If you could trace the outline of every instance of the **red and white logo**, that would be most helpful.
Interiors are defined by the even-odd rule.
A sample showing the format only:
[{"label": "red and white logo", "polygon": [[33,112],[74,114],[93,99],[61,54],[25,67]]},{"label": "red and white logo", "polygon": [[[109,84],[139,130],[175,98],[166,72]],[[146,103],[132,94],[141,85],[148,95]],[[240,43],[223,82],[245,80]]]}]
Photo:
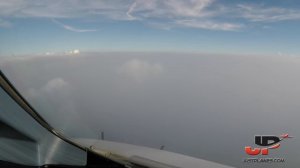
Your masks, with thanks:
[{"label": "red and white logo", "polygon": [[293,138],[287,134],[284,134],[280,136],[268,136],[270,135],[263,136],[257,135],[259,136],[255,136],[255,144],[259,146],[262,146],[262,148],[253,148],[250,146],[246,146],[245,148],[245,152],[249,155],[260,155],[258,154],[264,155],[268,155],[270,149],[276,149],[280,147],[280,142],[284,140],[284,139]]}]

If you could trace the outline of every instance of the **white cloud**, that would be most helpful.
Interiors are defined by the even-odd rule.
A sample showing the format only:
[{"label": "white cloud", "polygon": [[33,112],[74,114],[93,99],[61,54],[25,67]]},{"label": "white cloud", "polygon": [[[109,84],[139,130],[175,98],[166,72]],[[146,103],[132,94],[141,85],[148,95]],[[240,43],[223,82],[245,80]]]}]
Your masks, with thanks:
[{"label": "white cloud", "polygon": [[54,52],[46,52],[45,55],[47,56],[51,56],[55,54]]},{"label": "white cloud", "polygon": [[137,4],[137,2],[135,2],[131,5],[130,6],[126,14],[127,14],[128,18],[132,20],[135,20],[136,18],[134,16],[133,17],[131,13],[133,12]]},{"label": "white cloud", "polygon": [[50,56],[54,57],[67,56],[76,55],[80,55],[80,53],[81,53],[79,49],[75,49],[73,50],[66,51],[62,52],[52,52],[54,51],[50,52],[50,51],[43,53],[45,54],[37,55],[40,56]]},{"label": "white cloud", "polygon": [[80,54],[80,50],[76,49],[70,51],[68,51],[63,54],[64,55],[79,55]]},{"label": "white cloud", "polygon": [[198,28],[214,30],[218,30],[231,31],[238,30],[244,26],[242,24],[226,23],[221,23],[209,21],[195,20],[179,20],[175,22],[177,24],[184,27]]},{"label": "white cloud", "polygon": [[187,0],[189,1],[183,0],[169,0],[165,1],[166,6],[165,10],[169,13],[175,16],[182,17],[198,17],[196,18],[209,16],[213,13],[211,11],[207,11],[206,8],[210,6],[213,2],[213,0]]},{"label": "white cloud", "polygon": [[22,7],[26,6],[26,3],[29,3],[23,0],[0,0],[0,15],[3,16],[10,16],[17,11],[21,9],[22,9]]},{"label": "white cloud", "polygon": [[213,4],[213,0],[166,0],[162,1],[156,0],[136,0],[130,7],[128,12],[130,12],[131,16],[135,13],[137,17],[146,18],[172,18],[177,19],[175,18],[194,17],[198,18],[201,17],[206,17],[212,15],[212,11],[207,11],[206,8]]},{"label": "white cloud", "polygon": [[[36,109],[40,109],[43,116],[55,127],[60,129],[60,131],[67,132],[73,130],[75,122],[82,120],[78,112],[78,107],[75,100],[73,95],[74,91],[71,89],[73,88],[70,83],[69,83],[64,79],[60,77],[56,77],[48,81],[40,87],[34,88],[29,89],[25,95],[32,103],[37,105]],[[82,125],[80,126],[88,131],[89,129]],[[58,119],[57,116],[61,116]]]},{"label": "white cloud", "polygon": [[99,30],[96,29],[82,29],[76,28],[72,26],[64,24],[54,19],[52,19],[53,22],[61,26],[65,29],[73,32],[77,32],[81,33],[86,32],[94,32]]},{"label": "white cloud", "polygon": [[[212,17],[216,15],[216,11],[207,9],[214,3],[214,0],[163,0],[165,1],[157,0],[125,0],[105,1],[91,0],[87,1],[73,0],[59,1],[61,0],[41,1],[34,0],[30,1],[22,0],[16,0],[8,1],[0,0],[0,16],[13,17],[32,17],[55,18],[53,19],[62,18],[66,18],[103,17],[115,20],[139,20],[148,25],[161,25],[166,22],[172,24],[163,27],[176,27],[177,25],[173,23],[184,19],[199,19]],[[98,31],[94,29],[80,29],[54,20],[54,22],[58,24],[67,30],[75,32],[87,32]],[[194,28],[218,30],[227,30],[223,28],[219,29],[215,26],[211,28],[209,24],[205,26],[198,26]],[[152,21],[157,20],[159,21]]]},{"label": "white cloud", "polygon": [[283,8],[275,7],[267,7],[255,5],[249,5],[240,4],[238,7],[240,11],[241,15],[238,16],[251,20],[249,21],[260,22],[275,22],[287,20],[299,20],[300,18],[300,12],[299,10]]},{"label": "white cloud", "polygon": [[77,0],[42,0],[44,1],[36,0],[0,0],[0,16],[17,17],[35,17],[42,18],[40,17],[47,18],[73,18],[82,17],[93,14],[101,11],[103,15],[108,15],[111,13],[116,13],[116,10],[127,10],[128,4],[129,1],[120,0],[108,1],[91,0],[87,1]]},{"label": "white cloud", "polygon": [[[87,1],[77,0],[46,0],[42,1],[38,0],[0,0],[0,17],[16,17],[20,18],[32,17],[57,19],[60,18],[84,18],[89,17],[96,20],[99,19],[115,20],[138,21],[147,25],[160,28],[167,29],[179,27],[187,27],[214,30],[229,31],[242,29],[253,22],[277,22],[287,20],[300,20],[300,10],[296,9],[271,6],[245,4],[233,5],[226,4],[219,0],[116,0],[112,1],[106,0],[91,0]],[[95,29],[82,29],[61,23],[56,20],[55,22],[67,30],[75,32],[89,32],[98,31]],[[236,19],[236,22],[232,21]]]},{"label": "white cloud", "polygon": [[55,94],[60,93],[67,92],[69,87],[70,86],[68,82],[67,82],[62,78],[58,77],[50,80],[44,85],[40,88],[30,88],[27,93],[31,98],[37,98],[42,97],[46,95],[57,95]]},{"label": "white cloud", "polygon": [[75,49],[75,51],[74,49],[72,53],[76,55],[81,53],[80,52],[78,49]]},{"label": "white cloud", "polygon": [[164,69],[162,65],[157,63],[150,63],[146,61],[137,59],[133,59],[129,61],[124,63],[118,70],[118,73],[126,76],[129,77],[138,82],[141,82],[147,79],[147,78],[159,75],[164,71]]},{"label": "white cloud", "polygon": [[42,87],[41,90],[46,92],[50,92],[49,93],[54,91],[58,91],[63,89],[69,86],[69,85],[64,79],[60,78],[55,78],[47,82],[47,84]]}]

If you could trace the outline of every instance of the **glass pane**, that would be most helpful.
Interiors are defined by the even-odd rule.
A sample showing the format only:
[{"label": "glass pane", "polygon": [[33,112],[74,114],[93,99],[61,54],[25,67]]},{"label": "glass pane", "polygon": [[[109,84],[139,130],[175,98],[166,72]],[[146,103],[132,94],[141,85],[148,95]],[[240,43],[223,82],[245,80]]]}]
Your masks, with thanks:
[{"label": "glass pane", "polygon": [[24,165],[39,166],[49,164],[76,165],[86,165],[86,152],[71,145],[58,138],[52,134],[47,130],[40,125],[26,112],[13,100],[7,94],[1,87],[0,90],[0,150],[0,160]]}]

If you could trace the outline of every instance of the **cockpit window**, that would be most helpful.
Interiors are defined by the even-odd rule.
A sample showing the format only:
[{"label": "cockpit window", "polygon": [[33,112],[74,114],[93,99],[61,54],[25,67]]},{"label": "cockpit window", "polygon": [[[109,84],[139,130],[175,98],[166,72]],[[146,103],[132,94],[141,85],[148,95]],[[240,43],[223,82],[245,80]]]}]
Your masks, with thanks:
[{"label": "cockpit window", "polygon": [[[93,139],[139,146],[180,154],[199,159],[203,159],[234,167],[295,167],[299,166],[298,151],[300,133],[298,129],[300,90],[298,89],[300,84],[299,37],[300,3],[294,0],[284,1],[266,1],[176,0],[101,0],[73,1],[47,0],[43,1],[33,0],[0,0],[0,69],[18,90],[49,124],[66,136],[72,139]],[[1,117],[9,104],[3,100],[0,109]],[[268,146],[269,139],[281,147]],[[287,134],[294,138],[282,138]],[[0,120],[0,125],[5,125],[5,121]],[[266,158],[274,159],[263,163]]]}]

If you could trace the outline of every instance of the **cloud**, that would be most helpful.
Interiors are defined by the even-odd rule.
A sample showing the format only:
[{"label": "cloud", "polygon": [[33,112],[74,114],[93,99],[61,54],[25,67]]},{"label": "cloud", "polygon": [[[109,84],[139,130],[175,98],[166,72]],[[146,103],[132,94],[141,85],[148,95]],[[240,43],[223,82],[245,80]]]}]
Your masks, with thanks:
[{"label": "cloud", "polygon": [[51,52],[49,51],[43,54],[37,56],[49,56],[56,57],[65,56],[80,55],[80,53],[81,53],[79,49],[73,49],[75,50],[71,50],[63,52],[53,52],[53,51]]},{"label": "cloud", "polygon": [[62,90],[65,88],[69,86],[69,85],[64,79],[60,78],[55,78],[53,79],[49,81],[47,81],[49,82],[40,89],[44,91],[46,92],[50,92]]},{"label": "cloud", "polygon": [[142,82],[148,78],[159,75],[164,71],[164,69],[162,65],[157,63],[150,63],[146,61],[137,59],[133,59],[129,61],[124,63],[118,70],[118,73],[126,76],[138,82]]},{"label": "cloud", "polygon": [[187,20],[179,20],[175,22],[177,23],[175,24],[185,27],[198,28],[214,30],[218,30],[231,31],[238,30],[244,26],[241,24],[225,23],[221,23],[209,21]]},{"label": "cloud", "polygon": [[177,19],[175,18],[196,17],[194,18],[205,17],[210,15],[214,12],[208,11],[207,12],[206,8],[213,4],[213,0],[166,0],[162,1],[156,0],[136,0],[130,7],[128,11],[129,13],[130,11],[131,17],[134,13],[136,17],[145,18],[170,18]]},{"label": "cloud", "polygon": [[36,97],[44,93],[48,93],[47,94],[56,92],[60,92],[61,90],[65,90],[69,87],[69,83],[64,80],[64,79],[58,77],[50,80],[44,85],[41,88],[37,89],[32,89],[34,88],[29,89],[29,92],[28,92],[31,97]]},{"label": "cloud", "polygon": [[86,125],[82,125],[80,121],[84,120],[82,116],[79,112],[78,104],[74,98],[74,93],[73,86],[63,78],[59,77],[55,78],[51,79],[44,84],[40,87],[34,88],[29,89],[25,94],[35,107],[39,111],[43,117],[45,117],[50,124],[55,128],[67,135],[71,134],[76,135],[77,131],[77,127],[74,127],[74,122],[79,127],[89,133],[90,129]]},{"label": "cloud", "polygon": [[40,98],[45,96],[46,95],[55,95],[60,94],[60,95],[64,92],[68,92],[68,90],[69,86],[70,86],[68,82],[67,82],[62,78],[58,77],[50,80],[44,85],[40,88],[30,88],[27,93],[31,98]]},{"label": "cloud", "polygon": [[135,2],[131,5],[130,6],[126,14],[127,14],[128,18],[133,20],[137,19],[133,16],[131,15],[133,14],[131,14],[134,10],[137,4],[137,2]]},{"label": "cloud", "polygon": [[[179,25],[173,24],[180,20],[199,19],[215,16],[217,12],[214,10],[207,10],[214,4],[214,0],[166,0],[162,1],[158,0],[126,0],[104,1],[91,0],[87,1],[73,0],[59,1],[61,0],[41,1],[34,0],[30,1],[22,0],[16,0],[8,1],[0,0],[0,16],[11,17],[19,17],[24,18],[28,17],[49,18],[54,18],[54,22],[58,24],[67,30],[75,32],[92,32],[98,30],[92,29],[81,29],[68,25],[62,23],[56,20],[58,18],[82,18],[86,17],[99,18],[105,18],[115,20],[124,20],[131,21],[138,20],[148,25],[160,25],[168,23],[170,24],[162,27],[171,27],[184,26],[184,24]],[[205,26],[198,26],[193,28],[196,28],[218,30],[228,30],[223,28],[218,29],[216,26],[210,27],[210,23]]]},{"label": "cloud", "polygon": [[127,10],[129,2],[128,0],[126,1],[121,0],[107,1],[91,0],[87,1],[77,0],[63,0],[65,1],[57,0],[46,0],[42,1],[38,0],[0,0],[0,15],[8,17],[17,17],[22,18],[26,17],[47,18],[74,18],[83,17],[95,14],[112,15],[121,11]]},{"label": "cloud", "polygon": [[73,55],[79,55],[80,54],[80,50],[76,49],[68,52],[70,53],[68,54]]},{"label": "cloud", "polygon": [[64,24],[54,19],[52,19],[53,22],[61,26],[65,29],[73,32],[83,33],[86,32],[94,32],[99,30],[96,29],[80,29],[73,27],[69,25]]},{"label": "cloud", "polygon": [[67,51],[63,53],[59,54],[58,53],[55,55],[64,55],[69,56],[80,55],[80,50],[79,49],[75,49],[73,50]]},{"label": "cloud", "polygon": [[239,4],[238,7],[240,11],[241,15],[239,15],[243,18],[249,19],[250,21],[257,22],[276,22],[288,20],[299,20],[300,18],[300,10],[282,8],[276,7],[267,7],[255,5],[249,5]]},{"label": "cloud", "polygon": [[[36,0],[12,0],[8,1],[4,0],[0,0],[0,17],[9,18],[15,17],[20,18],[52,18],[56,19],[77,18],[87,18],[107,20],[138,21],[142,23],[156,28],[169,29],[179,27],[193,28],[224,31],[229,31],[242,29],[254,22],[261,22],[266,23],[283,21],[288,20],[300,20],[300,10],[296,9],[280,7],[248,4],[227,4],[219,0],[132,0],[121,0],[107,1],[91,0],[87,1],[77,0],[47,0],[42,1]],[[75,32],[89,32],[98,31],[95,29],[82,29],[61,23],[56,20],[54,21],[67,30]]]}]

